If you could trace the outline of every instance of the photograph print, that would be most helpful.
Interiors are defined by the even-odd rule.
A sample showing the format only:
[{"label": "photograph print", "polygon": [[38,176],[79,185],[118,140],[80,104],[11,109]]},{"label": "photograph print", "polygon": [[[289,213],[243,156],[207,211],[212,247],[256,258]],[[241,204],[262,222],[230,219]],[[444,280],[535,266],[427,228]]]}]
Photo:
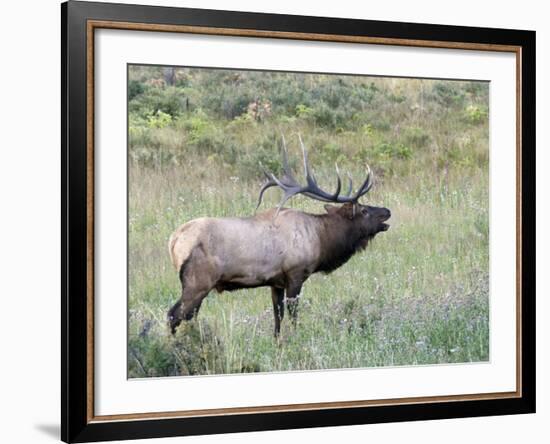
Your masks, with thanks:
[{"label": "photograph print", "polygon": [[128,327],[127,378],[191,376],[473,363],[489,361],[489,81],[453,80],[130,64],[127,69],[128,125]]}]

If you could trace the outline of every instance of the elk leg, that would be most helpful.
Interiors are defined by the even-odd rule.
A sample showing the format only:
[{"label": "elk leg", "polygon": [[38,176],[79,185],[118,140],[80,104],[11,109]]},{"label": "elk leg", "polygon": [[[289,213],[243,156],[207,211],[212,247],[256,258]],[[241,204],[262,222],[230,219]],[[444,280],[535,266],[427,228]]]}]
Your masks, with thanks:
[{"label": "elk leg", "polygon": [[205,289],[204,287],[199,289],[188,288],[184,288],[182,292],[180,311],[182,319],[188,321],[192,319],[198,312],[202,303],[203,299],[207,296],[211,289],[207,287]]},{"label": "elk leg", "polygon": [[301,283],[297,284],[291,284],[287,287],[286,296],[286,300],[288,312],[292,322],[293,326],[296,326],[297,320],[297,316],[299,297],[302,285]]},{"label": "elk leg", "polygon": [[182,287],[182,294],[180,299],[170,310],[168,314],[168,319],[172,334],[174,334],[178,326],[183,320],[188,321],[192,319],[198,312],[203,300],[208,294],[215,284],[215,280],[213,277],[216,271],[205,266],[206,261],[200,251],[194,252],[192,257],[193,261],[189,264],[185,263],[180,270],[180,279]]},{"label": "elk leg", "polygon": [[175,334],[176,329],[179,325],[181,322],[179,315],[181,308],[181,299],[174,304],[168,312],[167,315],[168,323],[172,334]]},{"label": "elk leg", "polygon": [[208,294],[210,290],[193,293],[184,289],[182,297],[170,310],[168,314],[168,320],[172,335],[175,334],[176,329],[183,320],[189,321],[197,315],[203,300]]},{"label": "elk leg", "polygon": [[274,333],[275,338],[279,335],[281,322],[284,317],[284,289],[281,288],[271,287],[274,315],[275,324]]}]

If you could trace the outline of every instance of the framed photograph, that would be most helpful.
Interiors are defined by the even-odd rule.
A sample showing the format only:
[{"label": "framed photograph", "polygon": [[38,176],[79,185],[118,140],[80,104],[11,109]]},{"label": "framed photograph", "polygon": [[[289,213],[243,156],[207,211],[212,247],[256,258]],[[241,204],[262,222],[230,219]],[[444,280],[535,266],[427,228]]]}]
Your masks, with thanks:
[{"label": "framed photograph", "polygon": [[80,442],[526,413],[535,412],[535,32],[526,31],[68,1],[62,5],[62,440]]}]

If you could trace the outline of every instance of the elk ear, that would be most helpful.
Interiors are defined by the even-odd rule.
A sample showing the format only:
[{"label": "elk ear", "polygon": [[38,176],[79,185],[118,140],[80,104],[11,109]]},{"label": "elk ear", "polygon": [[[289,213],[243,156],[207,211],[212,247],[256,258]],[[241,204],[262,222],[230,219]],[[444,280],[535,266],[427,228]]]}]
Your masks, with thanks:
[{"label": "elk ear", "polygon": [[338,210],[338,211],[342,216],[347,218],[351,220],[355,217],[356,211],[355,205],[352,203],[345,203],[345,204],[341,206]]},{"label": "elk ear", "polygon": [[338,212],[339,209],[340,208],[333,205],[327,204],[323,206],[328,214],[333,214],[337,212]]}]

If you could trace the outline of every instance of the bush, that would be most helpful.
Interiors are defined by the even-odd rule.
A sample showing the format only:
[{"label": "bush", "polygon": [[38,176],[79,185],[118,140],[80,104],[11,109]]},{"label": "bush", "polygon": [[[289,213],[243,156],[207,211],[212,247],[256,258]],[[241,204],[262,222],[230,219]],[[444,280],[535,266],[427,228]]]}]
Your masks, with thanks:
[{"label": "bush", "polygon": [[462,105],[465,99],[465,94],[461,86],[461,82],[442,81],[434,84],[432,92],[432,98],[438,103],[445,106],[453,106]]},{"label": "bush", "polygon": [[399,93],[390,93],[389,95],[388,93],[388,98],[391,102],[399,104],[404,102],[406,101],[406,97],[403,95]]},{"label": "bush", "polygon": [[210,132],[214,132],[214,126],[206,114],[200,109],[193,114],[178,120],[178,126],[185,130],[187,135],[188,141],[192,144],[196,143],[202,136]]},{"label": "bush", "polygon": [[313,109],[303,104],[298,104],[295,109],[296,116],[299,118],[305,119],[307,120],[311,119],[311,118],[313,114]]},{"label": "bush", "polygon": [[[245,179],[253,179],[264,178],[263,170],[276,175],[280,175],[283,169],[282,161],[282,157],[280,153],[279,145],[280,141],[274,132],[264,137],[259,146],[247,149],[246,152],[239,157],[238,168],[238,172],[239,176]],[[290,167],[293,168],[295,159],[291,158],[289,160]]]},{"label": "bush", "polygon": [[314,123],[318,126],[328,128],[333,130],[339,128],[346,128],[347,122],[345,115],[341,110],[331,108],[324,103],[322,103],[313,109],[311,117]]},{"label": "bush", "polygon": [[426,133],[424,129],[419,127],[407,127],[404,133],[404,142],[417,148],[421,148],[426,146],[430,140],[430,136]]},{"label": "bush", "polygon": [[129,102],[129,110],[130,114],[134,114],[141,117],[145,117],[156,114],[160,111],[174,118],[181,114],[186,109],[186,98],[178,87],[157,88],[159,87],[146,87],[144,92],[133,97]]},{"label": "bush", "polygon": [[218,109],[219,109],[221,115],[227,119],[232,119],[246,113],[248,105],[253,101],[253,97],[250,93],[245,91],[236,96],[232,97],[224,96],[220,101]]},{"label": "bush", "polygon": [[133,100],[135,97],[143,93],[145,90],[143,83],[135,80],[130,80],[128,86],[128,97],[129,101]]},{"label": "bush", "polygon": [[372,163],[376,164],[381,168],[386,167],[388,162],[393,159],[409,159],[413,156],[413,152],[411,148],[401,143],[392,143],[384,141],[369,147],[361,147],[355,155],[354,160],[360,163]]},{"label": "bush", "polygon": [[373,150],[376,155],[384,157],[405,159],[409,159],[413,154],[411,149],[407,146],[401,143],[393,143],[383,142],[376,145]]},{"label": "bush", "polygon": [[172,116],[159,110],[155,114],[148,116],[147,120],[149,128],[164,128],[172,122]]},{"label": "bush", "polygon": [[486,121],[488,118],[488,110],[485,106],[475,105],[471,105],[466,108],[465,113],[465,117],[468,122],[474,124],[479,124]]}]

